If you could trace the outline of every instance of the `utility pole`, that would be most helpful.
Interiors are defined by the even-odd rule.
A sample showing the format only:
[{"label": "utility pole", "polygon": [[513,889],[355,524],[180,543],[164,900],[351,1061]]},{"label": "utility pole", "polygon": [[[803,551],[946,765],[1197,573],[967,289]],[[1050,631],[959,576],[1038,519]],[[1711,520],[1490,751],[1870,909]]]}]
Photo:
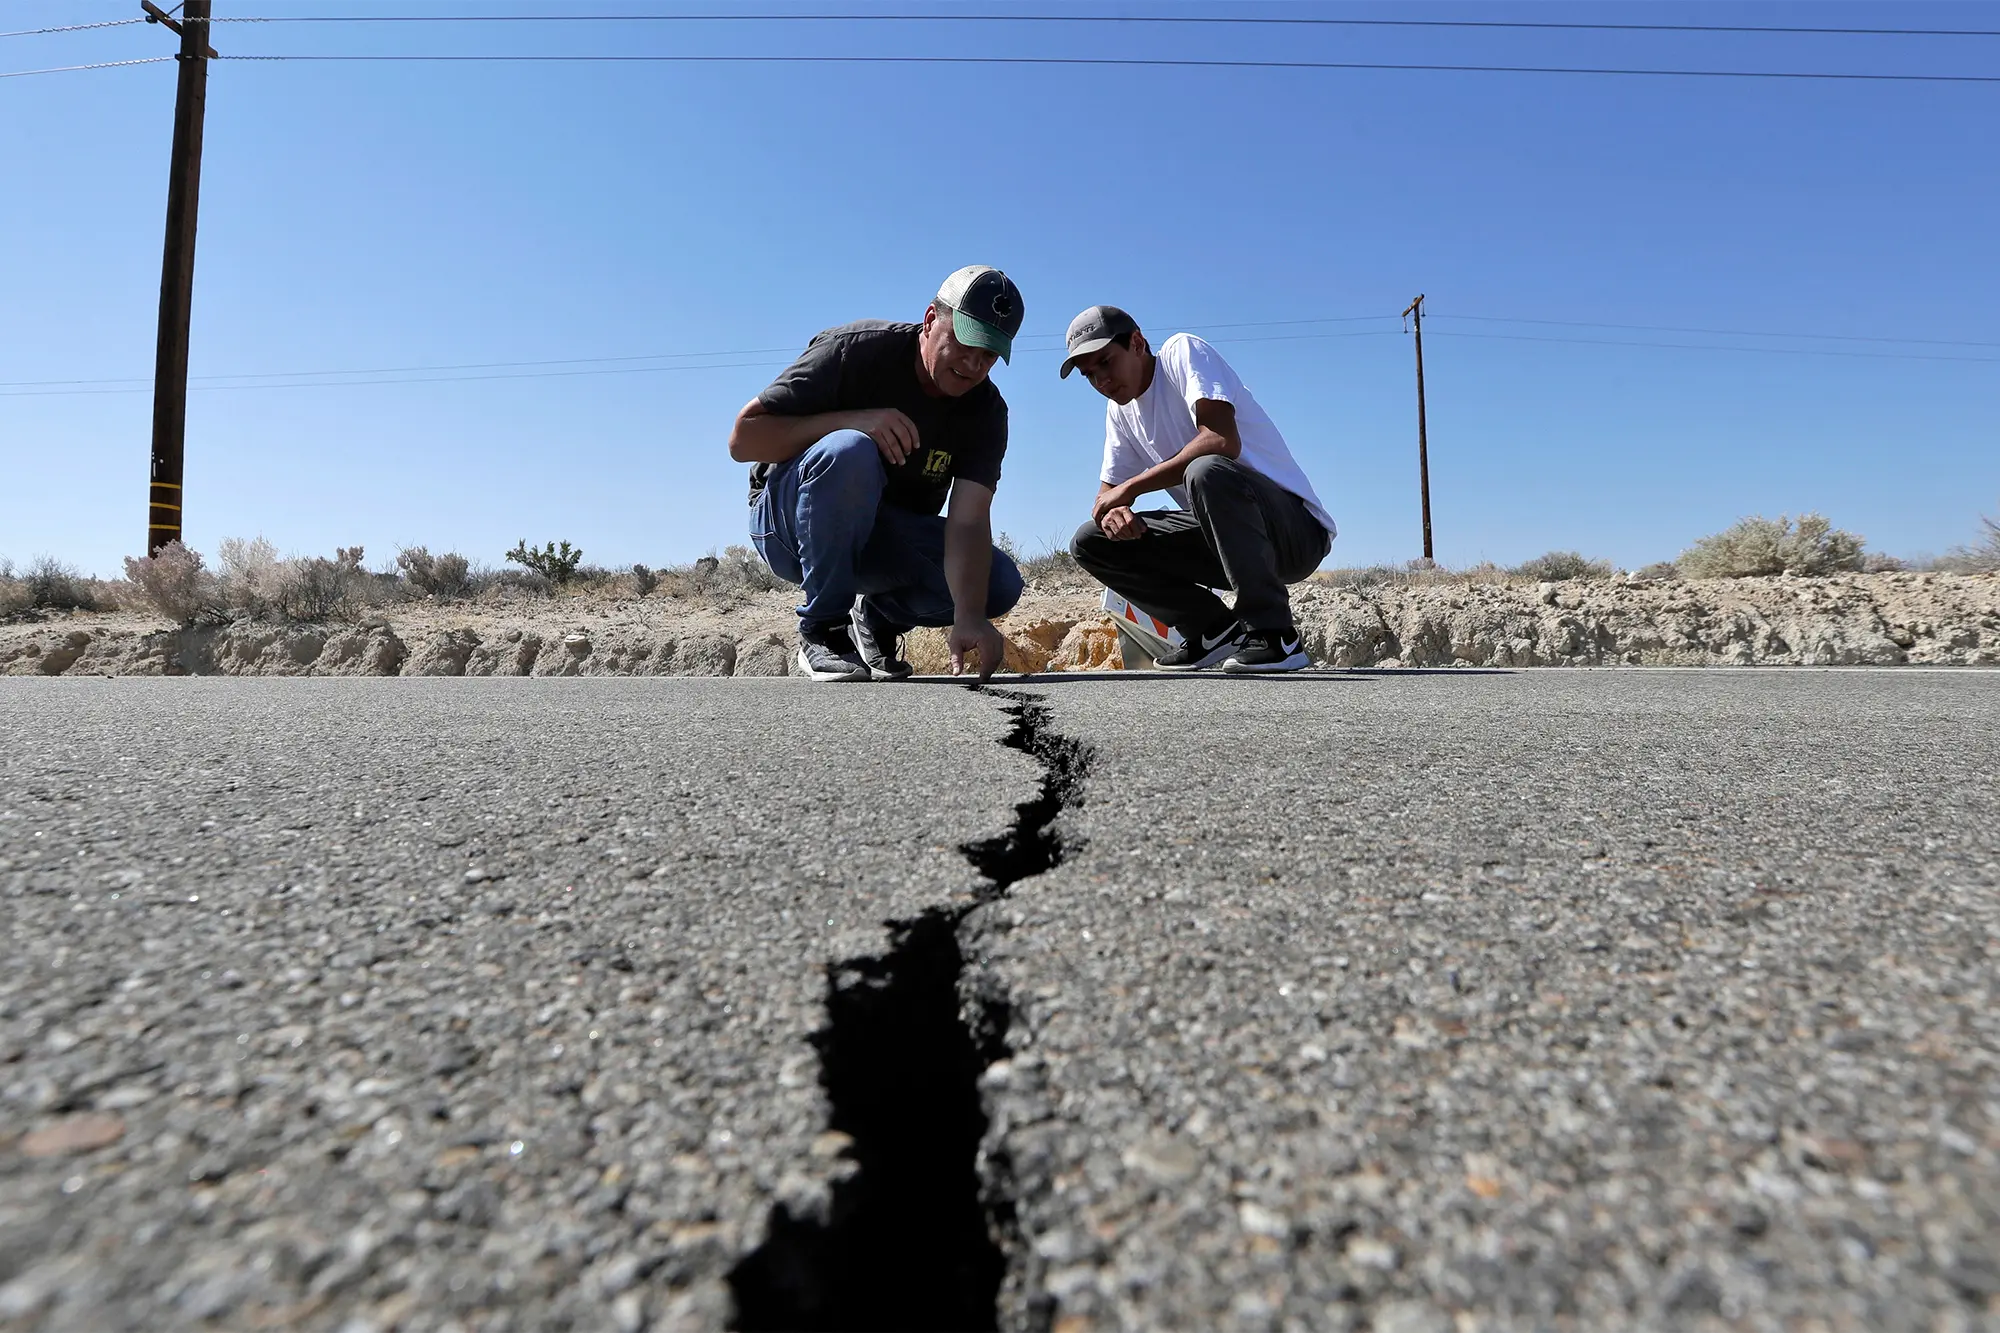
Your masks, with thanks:
[{"label": "utility pole", "polygon": [[179,36],[178,75],[160,298],[152,439],[148,529],[145,550],[149,556],[182,536],[183,471],[190,326],[208,60],[216,55],[209,44],[211,0],[184,0],[178,22],[150,0],[140,0],[148,22],[163,24]]},{"label": "utility pole", "polygon": [[1422,305],[1425,297],[1420,293],[1403,313],[1403,318],[1413,320],[1415,342],[1420,482],[1422,517],[1423,556],[1426,561],[1434,559],[1428,475],[1424,380],[1421,335]]}]

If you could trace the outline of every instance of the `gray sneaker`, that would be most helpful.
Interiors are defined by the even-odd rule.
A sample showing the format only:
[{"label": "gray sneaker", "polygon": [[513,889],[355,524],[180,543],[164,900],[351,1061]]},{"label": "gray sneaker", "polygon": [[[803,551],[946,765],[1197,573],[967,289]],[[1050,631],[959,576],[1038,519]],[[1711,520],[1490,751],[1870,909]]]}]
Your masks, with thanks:
[{"label": "gray sneaker", "polygon": [[797,664],[805,676],[818,681],[864,681],[870,678],[870,668],[859,656],[850,638],[848,625],[841,623],[811,625],[800,622]]},{"label": "gray sneaker", "polygon": [[896,681],[908,679],[913,673],[913,667],[900,654],[900,638],[907,630],[890,622],[874,609],[866,597],[857,598],[850,616],[851,637],[859,656],[868,666],[873,679]]}]

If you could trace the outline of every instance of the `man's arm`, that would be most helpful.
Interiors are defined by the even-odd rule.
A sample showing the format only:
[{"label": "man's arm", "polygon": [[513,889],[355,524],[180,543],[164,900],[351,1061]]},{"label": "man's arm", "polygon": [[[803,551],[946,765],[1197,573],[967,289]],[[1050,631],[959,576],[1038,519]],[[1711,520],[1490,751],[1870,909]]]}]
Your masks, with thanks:
[{"label": "man's arm", "polygon": [[772,414],[755,398],[737,414],[729,439],[729,454],[736,462],[779,463],[790,461],[826,435],[842,430],[859,430],[874,440],[883,458],[892,465],[901,463],[918,449],[918,431],[906,415],[893,408],[836,411],[796,416]]},{"label": "man's arm", "polygon": [[986,616],[992,553],[990,510],[994,492],[991,487],[960,477],[952,483],[944,530],[944,569],[954,606],[954,623],[947,640],[952,674],[962,674],[966,652],[975,648],[979,651],[979,679],[986,682],[1003,660],[1004,637]]},{"label": "man's arm", "polygon": [[[1105,535],[1115,540],[1133,540],[1145,535],[1146,529],[1128,505],[1119,505],[1094,514],[1094,520]],[[1099,499],[1116,488],[1107,483],[1100,482]]]},{"label": "man's arm", "polygon": [[[1181,483],[1189,466],[1202,456],[1219,455],[1233,459],[1240,456],[1241,442],[1237,429],[1233,404],[1223,400],[1201,399],[1193,406],[1197,429],[1195,437],[1172,458],[1158,464],[1115,486],[1103,485],[1093,510],[1093,518],[1102,528],[1110,511],[1127,509],[1144,494],[1173,487]],[[1106,529],[1107,535],[1118,536]]]}]

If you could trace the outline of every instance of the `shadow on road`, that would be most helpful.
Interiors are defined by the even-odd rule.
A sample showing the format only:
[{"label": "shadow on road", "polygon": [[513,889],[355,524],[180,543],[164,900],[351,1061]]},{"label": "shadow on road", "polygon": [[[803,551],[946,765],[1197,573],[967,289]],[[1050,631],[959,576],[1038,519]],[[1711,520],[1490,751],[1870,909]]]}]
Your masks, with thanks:
[{"label": "shadow on road", "polygon": [[[998,686],[1031,685],[1038,688],[1046,685],[1114,681],[1207,681],[1249,686],[1283,684],[1362,684],[1374,679],[1420,676],[1500,676],[1517,674],[1514,670],[1494,668],[1345,668],[1266,674],[1233,674],[1210,671],[1196,672],[1128,670],[1066,672],[1019,675],[997,674],[987,684]],[[977,676],[922,675],[910,677],[907,684],[966,686],[977,684]]]}]

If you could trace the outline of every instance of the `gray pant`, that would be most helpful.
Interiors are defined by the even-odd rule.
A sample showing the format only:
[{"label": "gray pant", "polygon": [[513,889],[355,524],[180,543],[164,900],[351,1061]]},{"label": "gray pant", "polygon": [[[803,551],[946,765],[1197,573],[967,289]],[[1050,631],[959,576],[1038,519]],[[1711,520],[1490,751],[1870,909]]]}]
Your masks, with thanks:
[{"label": "gray pant", "polygon": [[[1253,630],[1274,630],[1293,626],[1286,585],[1306,578],[1329,552],[1332,538],[1299,498],[1238,461],[1211,454],[1195,461],[1184,475],[1192,511],[1148,511],[1137,513],[1147,532],[1138,539],[1114,540],[1088,521],[1074,535],[1070,548],[1081,565],[1104,584],[1189,637],[1214,630],[1234,617]],[[1210,589],[1232,587],[1238,595],[1233,613]]]}]

